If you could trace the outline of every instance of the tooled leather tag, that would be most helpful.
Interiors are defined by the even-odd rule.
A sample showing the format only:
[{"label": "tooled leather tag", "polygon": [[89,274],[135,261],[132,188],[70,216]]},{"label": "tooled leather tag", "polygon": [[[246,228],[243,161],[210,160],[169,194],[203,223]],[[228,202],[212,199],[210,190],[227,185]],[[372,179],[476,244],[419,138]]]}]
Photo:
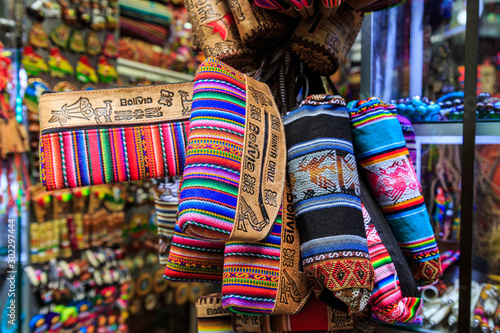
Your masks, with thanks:
[{"label": "tooled leather tag", "polygon": [[268,319],[270,316],[253,316],[233,313],[231,315],[231,325],[234,332],[262,332],[261,323],[263,319]]},{"label": "tooled leather tag", "polygon": [[328,327],[329,331],[346,330],[350,330],[355,328],[355,322],[356,316],[354,313],[350,314],[341,310],[336,309],[328,306]]},{"label": "tooled leather tag", "polygon": [[42,132],[47,129],[68,127],[118,125],[123,124],[143,124],[176,120],[188,119],[190,115],[193,90],[193,82],[184,83],[111,89],[68,92],[42,94],[39,103],[39,110],[40,128]]},{"label": "tooled leather tag", "polygon": [[229,239],[233,241],[251,241],[255,242],[265,239],[268,235],[277,217],[282,200],[285,179],[286,165],[286,154],[284,130],[280,115],[268,86],[251,78],[246,77],[247,94],[244,145],[241,164],[240,184],[238,194],[238,200],[233,230]]},{"label": "tooled leather tag", "polygon": [[215,317],[230,316],[231,314],[229,311],[224,309],[221,302],[222,298],[221,293],[217,294],[212,294],[204,296],[198,297],[196,301],[197,317],[200,318],[208,318]]},{"label": "tooled leather tag", "polygon": [[278,289],[276,302],[272,314],[294,314],[300,311],[309,298],[312,292],[306,274],[299,270],[300,264],[300,244],[299,235],[296,223],[293,202],[293,197],[289,182],[286,183],[284,192],[282,214],[280,261],[280,271],[279,275],[280,279]]}]

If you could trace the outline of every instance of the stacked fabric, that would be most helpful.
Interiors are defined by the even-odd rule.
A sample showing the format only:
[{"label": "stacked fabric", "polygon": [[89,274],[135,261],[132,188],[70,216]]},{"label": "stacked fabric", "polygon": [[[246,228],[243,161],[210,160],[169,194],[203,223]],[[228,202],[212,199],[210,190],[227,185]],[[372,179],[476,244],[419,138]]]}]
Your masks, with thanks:
[{"label": "stacked fabric", "polygon": [[166,6],[156,2],[144,0],[119,0],[120,10],[120,24],[121,34],[137,38],[155,45],[163,46],[168,37],[169,33],[168,27],[172,20],[173,14],[171,10]]}]

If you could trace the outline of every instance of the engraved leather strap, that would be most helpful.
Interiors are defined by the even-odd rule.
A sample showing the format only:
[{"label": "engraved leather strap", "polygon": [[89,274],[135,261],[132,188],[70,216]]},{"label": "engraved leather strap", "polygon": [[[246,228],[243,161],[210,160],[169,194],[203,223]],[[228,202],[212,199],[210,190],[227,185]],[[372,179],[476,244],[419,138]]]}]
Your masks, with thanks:
[{"label": "engraved leather strap", "polygon": [[356,317],[355,313],[349,314],[347,312],[333,308],[328,306],[328,327],[329,331],[346,330],[350,330],[355,328],[355,321]]},{"label": "engraved leather strap", "polygon": [[196,301],[197,317],[200,318],[206,318],[228,316],[232,314],[227,310],[223,309],[221,301],[222,301],[222,297],[220,293],[217,294],[212,294],[204,296],[200,296]]},{"label": "engraved leather strap", "polygon": [[246,123],[238,199],[235,221],[230,240],[237,241],[259,241],[265,239],[269,233],[278,215],[284,189],[286,166],[286,152],[284,130],[280,115],[268,86],[251,78],[246,77],[247,98],[246,107],[247,112]]},{"label": "engraved leather strap", "polygon": [[40,99],[39,110],[40,128],[41,132],[50,129],[62,129],[72,127],[97,126],[135,124],[143,124],[188,119],[191,111],[191,104],[193,92],[193,82],[186,83],[146,86],[100,90],[81,91],[43,94]]},{"label": "engraved leather strap", "polygon": [[272,314],[294,314],[300,311],[309,298],[312,292],[306,274],[299,270],[300,264],[300,244],[299,235],[296,223],[293,202],[293,197],[289,182],[286,182],[283,199],[281,235],[280,263],[279,282],[276,302]]}]

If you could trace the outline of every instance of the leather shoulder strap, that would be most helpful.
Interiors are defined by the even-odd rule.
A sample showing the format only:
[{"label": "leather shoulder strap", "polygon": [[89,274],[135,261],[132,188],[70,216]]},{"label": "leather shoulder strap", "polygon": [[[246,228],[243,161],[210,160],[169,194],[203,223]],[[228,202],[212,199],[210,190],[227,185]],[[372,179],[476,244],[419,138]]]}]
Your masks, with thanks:
[{"label": "leather shoulder strap", "polygon": [[191,104],[193,92],[193,82],[186,83],[146,86],[98,90],[68,92],[46,93],[41,96],[39,106],[40,132],[50,129],[76,127],[118,125],[124,124],[142,124],[175,120],[188,119],[191,111]]},{"label": "leather shoulder strap", "polygon": [[230,240],[239,241],[259,241],[265,239],[269,234],[278,215],[283,196],[286,168],[286,151],[284,131],[282,120],[269,88],[265,83],[259,82],[246,76],[246,88],[247,92],[245,133],[237,208],[235,220]]}]

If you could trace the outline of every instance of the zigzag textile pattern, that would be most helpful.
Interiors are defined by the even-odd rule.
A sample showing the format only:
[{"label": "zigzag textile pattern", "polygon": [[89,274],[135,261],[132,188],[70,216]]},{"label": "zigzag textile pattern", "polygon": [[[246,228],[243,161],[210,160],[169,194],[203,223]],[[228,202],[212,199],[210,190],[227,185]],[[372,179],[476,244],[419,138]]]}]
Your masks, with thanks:
[{"label": "zigzag textile pattern", "polygon": [[[150,125],[116,128],[106,128],[68,131],[57,133],[42,134],[40,138],[40,174],[42,183],[47,189],[51,190],[109,183],[173,176],[182,174],[185,161],[185,151],[188,122],[169,123],[171,124]],[[89,145],[90,142],[98,144]]]},{"label": "zigzag textile pattern", "polygon": [[338,96],[314,95],[304,100],[298,109],[288,114],[284,119],[288,152],[287,163],[292,189],[297,222],[301,238],[301,254],[303,266],[317,296],[331,306],[342,300],[351,312],[361,311],[368,302],[373,285],[373,268],[370,262],[366,237],[361,210],[360,187],[349,127],[349,116],[343,99]]},{"label": "zigzag textile pattern", "polygon": [[195,79],[190,128],[187,146],[187,154],[179,205],[179,226],[187,234],[200,238],[221,241],[227,240],[232,230],[235,217],[241,166],[245,125],[246,105],[246,89],[244,76],[232,68],[221,62],[210,58],[202,64],[198,70]]},{"label": "zigzag textile pattern", "polygon": [[439,253],[428,214],[417,178],[410,159],[400,124],[394,115],[395,109],[394,105],[385,104],[375,97],[365,101],[351,102],[349,106],[353,141],[357,161],[361,167],[363,175],[367,181],[412,270],[417,281],[422,286],[431,284],[438,280],[441,275],[439,260]]}]

